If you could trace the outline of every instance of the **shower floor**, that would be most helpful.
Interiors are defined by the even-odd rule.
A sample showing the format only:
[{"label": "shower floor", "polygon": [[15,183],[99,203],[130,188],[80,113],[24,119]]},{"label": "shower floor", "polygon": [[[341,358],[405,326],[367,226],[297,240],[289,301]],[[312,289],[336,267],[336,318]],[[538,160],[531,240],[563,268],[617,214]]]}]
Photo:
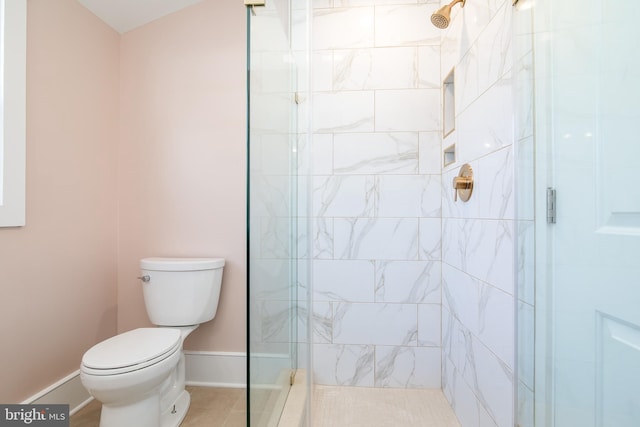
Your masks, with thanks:
[{"label": "shower floor", "polygon": [[420,426],[439,427],[460,427],[459,423],[441,390],[368,388],[355,387],[315,386],[313,397],[312,423],[313,427],[333,427],[337,426],[362,427]]},{"label": "shower floor", "polygon": [[[315,386],[313,394],[313,427],[334,427],[338,426],[363,427],[423,426],[436,427],[461,427],[441,390],[395,389],[380,389],[355,387]],[[192,404],[186,418],[181,427],[219,426],[223,427],[246,426],[245,397],[245,389],[222,389],[198,387],[187,387],[192,395]],[[97,427],[99,423],[100,405],[96,400],[71,417],[71,427]]]}]

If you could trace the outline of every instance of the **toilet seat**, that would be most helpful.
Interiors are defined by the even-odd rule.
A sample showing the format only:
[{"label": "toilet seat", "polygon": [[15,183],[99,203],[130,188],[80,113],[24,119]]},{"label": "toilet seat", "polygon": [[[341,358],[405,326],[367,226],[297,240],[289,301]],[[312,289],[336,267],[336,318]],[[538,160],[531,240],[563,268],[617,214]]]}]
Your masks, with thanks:
[{"label": "toilet seat", "polygon": [[139,328],[115,336],[95,345],[85,353],[82,359],[82,372],[91,375],[104,376],[122,374],[142,369],[166,359],[181,348],[181,335],[180,330],[171,328]]}]

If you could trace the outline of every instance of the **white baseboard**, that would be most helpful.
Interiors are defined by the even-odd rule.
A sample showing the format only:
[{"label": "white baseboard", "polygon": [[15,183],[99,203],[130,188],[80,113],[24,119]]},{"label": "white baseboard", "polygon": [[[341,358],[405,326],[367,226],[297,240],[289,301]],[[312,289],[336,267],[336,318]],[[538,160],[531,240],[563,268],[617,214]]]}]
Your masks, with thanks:
[{"label": "white baseboard", "polygon": [[238,352],[218,352],[196,351],[185,351],[186,377],[186,384],[194,386],[216,387],[239,388],[246,388],[246,353]]},{"label": "white baseboard", "polygon": [[93,398],[84,387],[80,380],[79,369],[22,402],[22,404],[69,404],[70,416],[93,400]]},{"label": "white baseboard", "polygon": [[[215,352],[185,351],[186,367],[186,381],[187,385],[213,387],[246,388],[246,354],[231,352]],[[72,415],[94,399],[84,387],[80,380],[79,369],[22,402],[22,404],[69,404],[70,415]]]}]

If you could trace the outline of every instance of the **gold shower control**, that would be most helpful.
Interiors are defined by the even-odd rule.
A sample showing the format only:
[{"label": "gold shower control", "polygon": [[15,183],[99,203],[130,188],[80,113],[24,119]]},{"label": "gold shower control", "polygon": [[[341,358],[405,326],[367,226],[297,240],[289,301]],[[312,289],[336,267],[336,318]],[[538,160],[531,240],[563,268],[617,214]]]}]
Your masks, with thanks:
[{"label": "gold shower control", "polygon": [[467,202],[470,198],[473,190],[473,170],[469,164],[464,164],[461,168],[458,176],[453,179],[454,197],[454,201],[457,201],[458,195],[463,202]]}]

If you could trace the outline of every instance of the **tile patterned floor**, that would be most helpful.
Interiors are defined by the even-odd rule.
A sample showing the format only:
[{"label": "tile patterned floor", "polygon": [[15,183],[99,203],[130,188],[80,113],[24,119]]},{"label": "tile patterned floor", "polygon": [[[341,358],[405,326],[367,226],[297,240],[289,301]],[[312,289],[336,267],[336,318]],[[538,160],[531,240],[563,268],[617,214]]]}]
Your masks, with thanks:
[{"label": "tile patterned floor", "polygon": [[[186,386],[191,395],[191,402],[190,407],[181,427],[246,427],[246,390],[240,389],[194,387]],[[71,417],[70,427],[98,427],[101,407],[100,403],[94,400]]]},{"label": "tile patterned floor", "polygon": [[407,389],[399,389],[351,387],[315,386],[313,395],[312,416],[312,427],[394,427],[398,426],[417,427],[460,427],[459,423],[441,390]]},{"label": "tile patterned floor", "polygon": [[[393,427],[397,426],[418,427],[461,427],[441,390],[391,389],[382,389],[351,387],[315,386],[313,391],[312,420],[312,427]],[[181,427],[246,427],[246,393],[244,389],[192,387],[187,387],[191,395],[191,406]],[[71,417],[70,427],[99,427],[100,405],[96,400]]]}]

